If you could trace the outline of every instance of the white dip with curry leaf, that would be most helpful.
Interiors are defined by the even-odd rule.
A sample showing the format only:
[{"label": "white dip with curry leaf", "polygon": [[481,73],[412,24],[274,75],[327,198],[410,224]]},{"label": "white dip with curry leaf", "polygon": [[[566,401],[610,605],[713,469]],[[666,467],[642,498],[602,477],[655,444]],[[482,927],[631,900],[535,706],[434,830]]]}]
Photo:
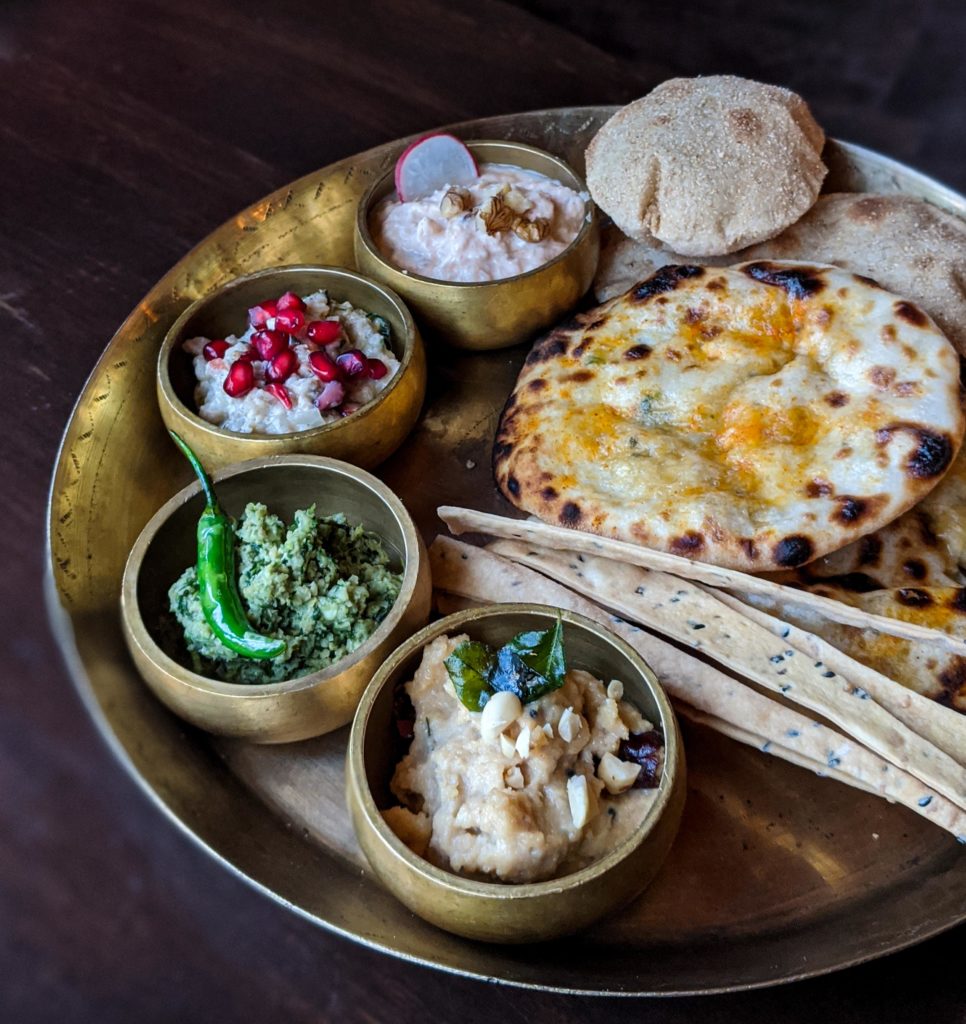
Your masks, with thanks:
[{"label": "white dip with curry leaf", "polygon": [[[415,711],[412,744],[394,772],[390,788],[402,805],[383,812],[388,824],[415,852],[440,867],[483,880],[521,883],[545,880],[578,870],[607,853],[639,827],[654,796],[663,758],[663,744],[656,753],[657,764],[641,767],[618,756],[637,735],[659,735],[631,704],[623,700],[620,682],[604,683],[585,671],[570,668],[561,687],[533,702],[519,707],[519,714],[496,732],[483,721],[485,713],[470,712],[457,698],[444,661],[467,637],[441,637],[427,645],[414,679],[404,687]],[[490,700],[511,696],[497,692]],[[635,787],[645,780],[651,788]]]}]

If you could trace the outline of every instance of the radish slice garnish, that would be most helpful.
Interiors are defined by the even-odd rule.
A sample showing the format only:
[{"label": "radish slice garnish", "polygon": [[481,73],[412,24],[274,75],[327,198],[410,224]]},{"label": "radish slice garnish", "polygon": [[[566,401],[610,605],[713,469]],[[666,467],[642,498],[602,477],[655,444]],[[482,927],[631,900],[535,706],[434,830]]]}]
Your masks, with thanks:
[{"label": "radish slice garnish", "polygon": [[472,154],[463,142],[451,135],[440,133],[424,137],[409,145],[397,160],[394,178],[396,190],[400,200],[406,202],[430,195],[446,185],[459,186],[471,184],[479,175],[478,166]]}]

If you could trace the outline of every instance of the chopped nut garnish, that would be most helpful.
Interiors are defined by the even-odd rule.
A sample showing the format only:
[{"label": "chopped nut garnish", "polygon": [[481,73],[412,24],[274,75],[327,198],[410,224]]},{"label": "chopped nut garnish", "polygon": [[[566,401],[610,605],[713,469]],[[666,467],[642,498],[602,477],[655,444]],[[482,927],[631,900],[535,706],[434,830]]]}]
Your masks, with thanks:
[{"label": "chopped nut garnish", "polygon": [[516,752],[516,748],[513,742],[505,733],[501,733],[499,739],[501,750],[504,756],[508,758],[512,758]]},{"label": "chopped nut garnish", "polygon": [[532,208],[533,204],[524,194],[516,189],[509,186],[504,186],[500,193],[506,204],[516,213],[521,215],[527,212]]},{"label": "chopped nut garnish", "polygon": [[527,758],[529,756],[531,740],[531,730],[525,727],[520,730],[515,747],[516,752],[523,758]]},{"label": "chopped nut garnish", "polygon": [[579,735],[583,725],[583,720],[581,716],[573,711],[573,707],[568,707],[563,713],[558,723],[558,733],[563,740],[568,743],[572,742]]},{"label": "chopped nut garnish", "polygon": [[550,221],[546,218],[537,218],[530,220],[521,217],[517,219],[513,225],[513,230],[516,235],[525,241],[535,243],[544,240],[550,232]]},{"label": "chopped nut garnish", "polygon": [[577,774],[568,779],[567,792],[573,824],[575,828],[582,828],[590,818],[592,806],[592,795],[585,776]]},{"label": "chopped nut garnish", "polygon": [[440,210],[445,217],[452,218],[472,208],[472,198],[470,192],[463,188],[456,187],[448,190],[441,199]]},{"label": "chopped nut garnish", "polygon": [[624,688],[622,682],[615,679],[608,684],[606,692],[608,698],[612,700],[618,701],[622,699],[624,694]]},{"label": "chopped nut garnish", "polygon": [[487,233],[491,235],[513,228],[517,216],[507,204],[503,193],[498,193],[489,197],[480,208],[477,214]]},{"label": "chopped nut garnish", "polygon": [[548,722],[543,725],[542,730],[548,740],[552,740],[554,736],[552,725]]},{"label": "chopped nut garnish", "polygon": [[525,788],[525,782],[523,774],[519,766],[512,766],[504,773],[504,779],[507,785],[513,789],[519,790]]},{"label": "chopped nut garnish", "polygon": [[616,795],[632,787],[641,771],[640,765],[622,761],[613,754],[608,752],[603,755],[598,766],[597,775],[609,793]]},{"label": "chopped nut garnish", "polygon": [[484,739],[495,740],[520,714],[522,710],[522,704],[517,696],[504,690],[494,694],[484,707],[480,719],[480,728]]}]

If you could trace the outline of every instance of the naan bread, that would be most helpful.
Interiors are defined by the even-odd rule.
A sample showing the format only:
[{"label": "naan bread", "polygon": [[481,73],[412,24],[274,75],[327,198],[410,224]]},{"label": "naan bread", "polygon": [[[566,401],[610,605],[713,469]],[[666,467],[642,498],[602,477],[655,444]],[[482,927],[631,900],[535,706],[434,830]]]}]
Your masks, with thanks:
[{"label": "naan bread", "polygon": [[[689,262],[688,258],[655,244],[648,245],[629,238],[615,225],[611,224],[602,229],[601,236],[600,257],[593,285],[594,293],[598,302],[602,303],[625,292],[664,266]],[[740,261],[735,255],[714,257],[701,257],[701,263],[705,266],[727,266]]]},{"label": "naan bread", "polygon": [[[890,677],[910,689],[958,711],[966,714],[966,658],[937,648],[935,644],[919,642],[834,622],[794,603],[783,602],[780,607],[765,595],[741,595],[742,600],[820,636],[852,658]],[[957,636],[966,636],[966,588],[903,588],[858,594],[832,584],[818,584],[811,590],[875,614],[921,624]]]},{"label": "naan bread", "polygon": [[802,98],[787,89],[730,76],[671,79],[617,112],[599,131],[586,150],[587,185],[593,199],[626,234],[648,244],[658,240],[680,253],[704,256],[728,253],[773,236],[795,222],[814,203],[827,170],[820,157],[825,137]]},{"label": "naan bread", "polygon": [[966,446],[964,446],[939,484],[918,504],[897,519],[863,538],[791,572],[774,575],[776,581],[811,588],[811,584],[832,583],[846,590],[860,593],[906,587],[940,587],[966,585]]},{"label": "naan bread", "polygon": [[[962,356],[966,357],[966,221],[911,196],[855,193],[836,193],[822,196],[801,219],[778,236],[725,258],[700,257],[704,265],[722,265],[757,259],[806,260],[836,265],[853,273],[871,277],[884,287],[917,302],[936,322]],[[600,303],[622,293],[664,265],[688,261],[659,244],[635,241],[613,226],[602,235],[601,256],[594,282],[594,292]]]},{"label": "naan bread", "polygon": [[715,270],[686,265],[665,267],[630,292],[552,331],[533,346],[504,410],[494,446],[494,471],[501,490],[513,504],[548,521],[735,568],[758,571],[798,566],[835,549],[897,517],[936,485],[960,447],[964,426],[959,400],[958,358],[949,342],[918,307],[835,267],[761,262]]},{"label": "naan bread", "polygon": [[836,193],[822,196],[804,216],[781,235],[741,253],[740,259],[812,260],[836,265],[854,273],[871,277],[884,287],[917,302],[938,324],[962,356],[966,356],[966,221],[911,196],[850,193]]}]

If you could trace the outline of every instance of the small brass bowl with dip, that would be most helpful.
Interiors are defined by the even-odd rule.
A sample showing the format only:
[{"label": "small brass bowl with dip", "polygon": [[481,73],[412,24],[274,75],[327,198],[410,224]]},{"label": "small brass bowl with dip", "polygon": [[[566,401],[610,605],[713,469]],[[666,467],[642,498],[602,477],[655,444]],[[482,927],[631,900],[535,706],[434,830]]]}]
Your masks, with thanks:
[{"label": "small brass bowl with dip", "polygon": [[[266,269],[232,280],[192,303],[177,319],[164,337],[157,362],[157,396],[164,424],[184,439],[211,471],[245,459],[302,452],[341,459],[366,469],[376,466],[396,450],[415,425],[426,391],[426,365],[422,339],[404,302],[388,288],[343,268],[308,265],[291,265]],[[183,348],[193,338],[215,339],[214,344],[225,346],[224,338],[242,337],[249,328],[249,310],[285,294],[303,297],[325,290],[331,304],[349,303],[354,310],[371,314],[372,322],[383,324],[389,335],[385,345],[399,365],[387,376],[385,362],[376,367],[387,380],[365,383],[378,392],[349,415],[339,415],[339,405],[320,413],[309,401],[307,387],[319,392],[325,388],[306,364],[268,381],[268,361],[253,364],[267,376],[237,396],[249,407],[264,411],[262,416],[272,418],[271,432],[260,432],[257,415],[237,425],[245,429],[229,429],[200,415],[195,398],[200,373],[207,374],[207,365],[224,366],[209,359],[209,350],[195,357]],[[208,399],[216,417],[235,416],[227,378],[223,386],[213,373]],[[367,375],[349,378],[321,354],[322,363],[343,381],[332,385],[345,391]],[[288,430],[282,402],[295,399],[295,416],[311,425]],[[291,349],[309,357],[307,349],[319,347],[303,336],[308,325],[302,324],[302,349],[293,344]],[[296,312],[306,321],[312,314],[310,310]],[[343,332],[342,348],[352,344]],[[269,382],[277,391],[268,393]],[[277,327],[273,319],[266,326]]]},{"label": "small brass bowl with dip", "polygon": [[479,165],[507,165],[539,174],[584,196],[575,235],[561,252],[534,268],[512,276],[466,281],[445,280],[401,268],[382,251],[372,217],[376,208],[395,195],[392,170],[374,183],[359,203],[354,236],[355,260],[360,272],[386,284],[404,298],[425,330],[456,347],[473,350],[499,349],[521,343],[558,320],[585,294],[593,279],[599,255],[599,235],[596,210],[581,178],[562,160],[546,152],[521,143],[483,140],[465,143]]},{"label": "small brass bowl with dip", "polygon": [[[683,747],[670,703],[649,667],[624,641],[584,616],[539,605],[512,604],[474,607],[436,621],[406,641],[388,658],[365,691],[354,719],[347,750],[346,771],[347,803],[359,842],[377,876],[390,891],[413,912],[441,928],[475,940],[506,943],[539,941],[572,933],[630,902],[648,885],[668,853],[680,823],[686,792]],[[467,877],[440,866],[433,840],[428,853],[437,863],[419,855],[400,838],[384,817],[400,803],[390,787],[399,754],[399,687],[415,677],[426,649],[441,638],[461,635],[497,647],[524,631],[552,630],[560,615],[568,669],[582,669],[601,681],[621,680],[623,697],[663,735],[664,760],[656,788],[632,792],[649,796],[636,806],[643,816],[626,820],[623,831],[608,822],[601,803],[604,834],[614,836],[612,846],[605,840],[603,853],[578,869],[544,881],[518,882]],[[453,731],[453,722],[439,719],[436,705],[432,745],[436,750],[454,741],[464,764],[490,741],[484,734],[479,743]],[[512,802],[518,794],[484,788],[482,833],[488,856],[507,834],[493,823],[494,799]],[[459,784],[456,842],[464,854],[472,836],[481,834],[469,821],[460,827],[461,810],[474,796],[470,784]],[[559,780],[541,781],[540,803],[559,805]],[[522,722],[532,721],[544,699],[523,704]],[[626,794],[620,794],[607,807],[619,807]],[[561,739],[565,738],[563,715],[557,720]],[[524,866],[532,851],[524,838]],[[567,792],[576,772],[568,770]],[[417,723],[412,744],[420,741]],[[592,727],[595,735],[603,713]],[[451,775],[441,789],[450,789]],[[536,774],[538,766],[523,768]]]},{"label": "small brass bowl with dip", "polygon": [[147,523],[130,552],[122,579],[121,610],[124,639],[140,673],[157,697],[179,716],[209,732],[265,743],[289,742],[321,735],[348,723],[369,680],[395,646],[426,622],[430,606],[430,578],[425,548],[404,506],[388,487],[369,474],[343,462],[309,455],[272,456],[232,466],[212,474],[217,499],[226,512],[238,519],[249,502],[259,502],[288,523],[297,511],[315,505],[320,517],[342,512],[350,525],[360,525],[378,537],[390,559],[391,569],[402,574],[397,599],[363,644],[328,667],[297,678],[258,684],[222,681],[193,671],[169,606],[168,589],[198,558],[196,530],[205,502],[197,481],[177,492]]}]

